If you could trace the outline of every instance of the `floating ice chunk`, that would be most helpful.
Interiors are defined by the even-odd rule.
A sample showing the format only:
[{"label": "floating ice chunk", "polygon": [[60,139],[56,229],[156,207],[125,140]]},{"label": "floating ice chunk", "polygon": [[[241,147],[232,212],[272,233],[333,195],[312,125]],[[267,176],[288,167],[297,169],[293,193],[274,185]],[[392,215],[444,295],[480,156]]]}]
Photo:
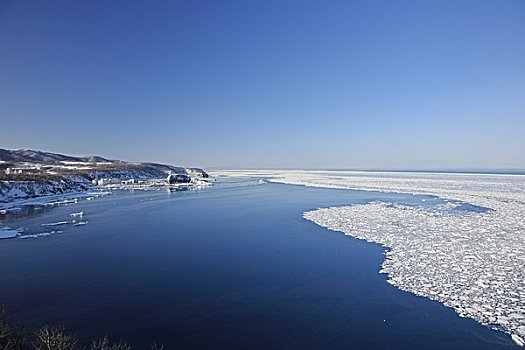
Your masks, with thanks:
[{"label": "floating ice chunk", "polygon": [[110,195],[113,193],[110,191],[98,191],[96,192],[88,192],[87,194],[90,196],[94,197],[98,197]]},{"label": "floating ice chunk", "polygon": [[79,221],[81,222],[77,222],[72,225],[74,226],[82,226],[87,224],[89,222],[87,221]]},{"label": "floating ice chunk", "polygon": [[14,230],[7,228],[3,228],[1,229],[0,230],[0,239],[4,239],[15,238],[21,234],[16,230]]},{"label": "floating ice chunk", "polygon": [[72,198],[74,199],[67,199],[59,201],[54,201],[46,203],[46,205],[54,206],[56,205],[60,205],[73,204],[78,202],[78,199],[76,198]]},{"label": "floating ice chunk", "polygon": [[48,223],[44,223],[40,225],[45,227],[48,226],[55,226],[66,225],[70,223],[67,221],[59,221],[61,222]]},{"label": "floating ice chunk", "polygon": [[525,343],[524,339],[519,336],[515,334],[513,334],[512,333],[511,338],[518,346],[523,347],[525,344]]},{"label": "floating ice chunk", "polygon": [[36,234],[32,234],[22,235],[18,237],[21,239],[28,239],[41,237],[46,236],[50,236],[51,234],[51,232],[45,232]]},{"label": "floating ice chunk", "polygon": [[48,236],[55,234],[60,234],[64,232],[59,230],[57,231],[44,232],[35,234],[20,235],[18,238],[23,239],[27,239],[43,237]]}]

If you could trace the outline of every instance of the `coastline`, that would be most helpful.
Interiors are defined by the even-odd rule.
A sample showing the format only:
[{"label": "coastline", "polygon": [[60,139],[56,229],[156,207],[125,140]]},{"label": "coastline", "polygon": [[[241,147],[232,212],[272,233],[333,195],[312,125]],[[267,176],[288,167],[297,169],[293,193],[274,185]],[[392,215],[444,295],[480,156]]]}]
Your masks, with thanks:
[{"label": "coastline", "polygon": [[[32,233],[28,233],[22,228],[14,229],[6,225],[2,221],[12,215],[18,216],[24,214],[25,210],[29,210],[29,208],[41,209],[47,207],[51,207],[75,204],[80,201],[89,200],[93,200],[103,196],[111,195],[113,191],[125,191],[129,190],[146,191],[165,189],[172,191],[181,191],[193,189],[201,189],[212,185],[211,182],[200,179],[195,179],[190,183],[181,183],[167,184],[161,179],[152,179],[138,184],[127,184],[98,186],[94,185],[81,190],[73,190],[65,193],[55,194],[44,194],[26,198],[12,198],[9,200],[0,202],[0,240],[19,238],[23,239],[28,238],[37,238],[62,233],[62,230],[56,230]],[[62,224],[70,224],[73,226],[82,226],[87,224],[87,221],[82,220],[83,213],[71,213],[72,218]],[[41,226],[54,226],[54,224],[41,224]]]},{"label": "coastline", "polygon": [[[189,183],[182,183],[166,184],[163,179],[150,179],[137,184],[113,184],[100,186],[94,185],[87,186],[81,190],[72,190],[57,194],[47,193],[32,195],[24,193],[19,197],[9,197],[0,199],[0,214],[5,214],[11,210],[20,206],[41,205],[54,205],[63,204],[62,201],[69,201],[93,197],[97,197],[99,193],[110,194],[112,190],[148,190],[162,188],[166,188],[174,190],[181,190],[195,188],[200,188],[210,186],[211,182],[198,179]],[[41,183],[35,183],[31,186],[41,186]],[[16,182],[12,185],[19,185],[22,183]]]}]

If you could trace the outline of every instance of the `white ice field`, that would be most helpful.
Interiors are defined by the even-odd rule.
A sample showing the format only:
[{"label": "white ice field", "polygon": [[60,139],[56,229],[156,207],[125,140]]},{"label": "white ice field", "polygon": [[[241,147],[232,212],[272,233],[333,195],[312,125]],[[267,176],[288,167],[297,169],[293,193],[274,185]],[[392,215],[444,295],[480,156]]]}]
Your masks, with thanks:
[{"label": "white ice field", "polygon": [[[508,332],[517,344],[523,345],[525,334],[525,175],[502,175],[431,173],[329,171],[229,171],[216,173],[212,175],[267,177],[273,182],[321,187],[432,195],[452,201],[436,207],[418,207],[382,202],[342,207],[322,208],[304,213],[305,218],[331,230],[339,231],[357,238],[381,244],[389,248],[381,272],[388,274],[388,282],[403,290],[438,301],[454,309],[460,316],[473,318],[483,324]],[[454,211],[454,206],[462,205],[456,201],[490,209],[482,212],[466,211]]]}]

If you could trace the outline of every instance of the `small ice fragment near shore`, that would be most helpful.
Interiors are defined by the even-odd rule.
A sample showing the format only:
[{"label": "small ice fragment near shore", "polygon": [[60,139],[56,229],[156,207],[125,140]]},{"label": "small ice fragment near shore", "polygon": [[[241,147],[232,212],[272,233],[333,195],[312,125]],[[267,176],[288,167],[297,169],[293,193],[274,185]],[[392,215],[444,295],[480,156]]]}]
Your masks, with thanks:
[{"label": "small ice fragment near shore", "polygon": [[73,213],[70,214],[71,217],[83,217],[84,214],[82,210],[81,212]]},{"label": "small ice fragment near shore", "polygon": [[44,233],[32,234],[31,234],[19,236],[20,239],[25,239],[36,238],[44,236],[50,236],[51,234],[51,232],[42,232]]},{"label": "small ice fragment near shore", "polygon": [[54,226],[65,225],[69,223],[68,221],[61,221],[60,222],[50,223],[46,223],[40,225],[42,226]]},{"label": "small ice fragment near shore", "polygon": [[96,198],[98,197],[110,195],[113,193],[109,191],[98,191],[96,192],[89,192],[87,193],[88,195]]},{"label": "small ice fragment near shore", "polygon": [[72,199],[67,199],[60,201],[55,201],[46,203],[45,205],[52,206],[59,205],[63,205],[77,203],[78,201],[78,199],[76,198]]},{"label": "small ice fragment near shore", "polygon": [[55,234],[60,234],[64,232],[62,231],[58,230],[60,231],[55,231],[45,232],[34,234],[22,235],[17,238],[24,239],[37,238],[41,237],[48,236]]}]

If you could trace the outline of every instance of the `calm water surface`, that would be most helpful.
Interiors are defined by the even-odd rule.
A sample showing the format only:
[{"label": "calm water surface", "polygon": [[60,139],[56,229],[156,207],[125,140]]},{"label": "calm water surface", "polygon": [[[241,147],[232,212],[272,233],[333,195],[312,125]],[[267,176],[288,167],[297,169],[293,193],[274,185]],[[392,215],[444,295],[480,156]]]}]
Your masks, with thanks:
[{"label": "calm water surface", "polygon": [[435,205],[439,199],[418,196],[312,188],[275,184],[253,185],[243,184],[222,184],[200,192],[130,191],[115,192],[110,196],[52,209],[38,210],[23,218],[2,219],[13,228],[24,227],[30,232],[50,231],[39,224],[71,219],[69,213],[84,211],[89,225],[77,227],[65,226],[63,234],[28,240],[0,240],[0,301],[16,321],[33,328],[46,324],[62,325],[85,341],[106,335],[115,340],[122,338],[138,348],[157,341],[168,349],[508,349],[516,348],[508,336],[480,325],[472,320],[459,318],[453,311],[435,302],[400,291],[386,283],[386,275],[377,274],[384,257],[384,248],[324,229],[301,218],[304,211],[320,207],[385,200],[417,205]]}]

